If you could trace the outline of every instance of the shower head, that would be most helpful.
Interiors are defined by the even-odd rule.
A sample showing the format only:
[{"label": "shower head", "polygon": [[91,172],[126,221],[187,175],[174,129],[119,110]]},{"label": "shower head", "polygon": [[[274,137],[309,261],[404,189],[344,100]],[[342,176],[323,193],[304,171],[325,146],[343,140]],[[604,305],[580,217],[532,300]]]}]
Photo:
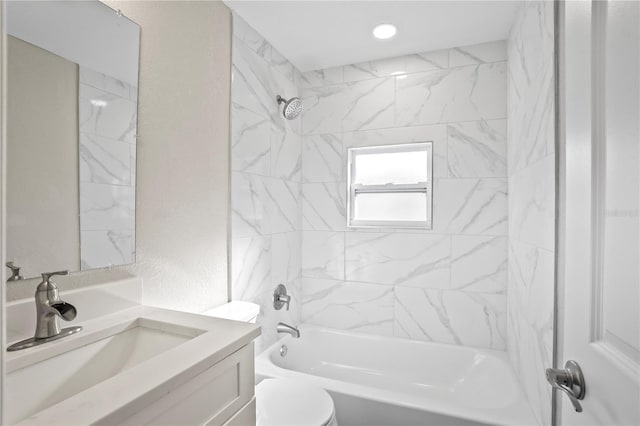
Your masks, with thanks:
[{"label": "shower head", "polygon": [[302,113],[303,109],[303,103],[298,97],[294,97],[287,100],[278,95],[277,100],[278,104],[284,103],[283,114],[284,117],[289,120],[292,120]]}]

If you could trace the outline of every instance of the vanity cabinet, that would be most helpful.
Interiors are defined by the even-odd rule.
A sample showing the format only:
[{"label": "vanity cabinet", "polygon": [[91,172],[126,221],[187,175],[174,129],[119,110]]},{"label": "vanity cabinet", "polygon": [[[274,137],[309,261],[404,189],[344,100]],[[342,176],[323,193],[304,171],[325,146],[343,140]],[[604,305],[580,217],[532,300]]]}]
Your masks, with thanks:
[{"label": "vanity cabinet", "polygon": [[246,425],[255,424],[254,370],[254,344],[252,342],[217,363],[199,370],[195,369],[191,374],[183,378],[182,383],[177,383],[172,391],[161,396],[156,401],[122,421],[122,425],[141,425],[145,424],[162,425]]}]

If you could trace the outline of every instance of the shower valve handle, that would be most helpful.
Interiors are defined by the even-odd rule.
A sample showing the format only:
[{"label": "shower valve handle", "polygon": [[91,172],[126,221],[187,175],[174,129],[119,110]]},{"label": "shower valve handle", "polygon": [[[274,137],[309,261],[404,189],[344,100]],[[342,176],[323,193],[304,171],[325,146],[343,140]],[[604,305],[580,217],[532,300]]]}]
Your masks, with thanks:
[{"label": "shower valve handle", "polygon": [[283,309],[281,308],[286,305],[286,309],[288,312],[291,299],[291,296],[288,295],[286,287],[282,284],[279,284],[276,288],[273,295],[273,300],[274,308],[277,310]]}]

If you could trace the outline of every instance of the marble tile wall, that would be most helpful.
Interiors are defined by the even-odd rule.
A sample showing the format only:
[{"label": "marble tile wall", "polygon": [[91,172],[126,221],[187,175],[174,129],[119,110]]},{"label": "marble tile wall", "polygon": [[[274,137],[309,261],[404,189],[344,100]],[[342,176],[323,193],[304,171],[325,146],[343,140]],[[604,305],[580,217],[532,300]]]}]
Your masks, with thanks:
[{"label": "marble tile wall", "polygon": [[554,48],[554,2],[538,1],[525,1],[519,12],[507,43],[508,71],[509,86],[508,91],[509,125],[508,132],[509,198],[508,313],[507,332],[508,352],[514,368],[522,373],[522,384],[539,423],[551,425],[551,389],[545,381],[544,369],[552,364],[553,352],[555,225]]},{"label": "marble tile wall", "polygon": [[[354,331],[502,350],[506,348],[508,226],[507,215],[507,79],[506,42],[500,41],[303,73],[300,82],[305,109],[302,122],[301,227],[301,272],[302,322]],[[434,141],[434,194],[433,229],[429,231],[404,229],[359,230],[346,227],[346,155],[348,147],[412,142]]]},{"label": "marble tile wall", "polygon": [[[239,17],[234,15],[233,23],[231,145],[232,185],[231,192],[232,220],[231,261],[232,299],[256,302],[262,307],[258,321],[262,326],[262,337],[258,340],[256,351],[260,351],[276,340],[276,324],[281,321],[294,325],[300,323],[300,281],[301,259],[300,251],[301,165],[301,119],[285,120],[276,101],[277,94],[287,99],[299,95],[299,71],[261,36]],[[279,283],[286,285],[292,297],[290,310],[274,310],[271,295]]]},{"label": "marble tile wall", "polygon": [[81,269],[89,269],[133,263],[135,258],[135,180],[137,104],[137,87],[85,67],[79,66],[79,149],[80,187]]}]

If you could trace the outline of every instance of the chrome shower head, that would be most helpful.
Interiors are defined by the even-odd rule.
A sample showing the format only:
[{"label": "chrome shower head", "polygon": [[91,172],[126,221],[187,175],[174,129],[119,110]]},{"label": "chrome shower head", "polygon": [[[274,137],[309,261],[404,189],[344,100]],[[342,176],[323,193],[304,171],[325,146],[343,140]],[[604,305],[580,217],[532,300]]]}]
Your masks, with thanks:
[{"label": "chrome shower head", "polygon": [[278,95],[277,100],[278,104],[284,103],[283,114],[284,117],[289,120],[292,120],[302,113],[303,109],[303,103],[298,97],[294,97],[287,100]]}]

